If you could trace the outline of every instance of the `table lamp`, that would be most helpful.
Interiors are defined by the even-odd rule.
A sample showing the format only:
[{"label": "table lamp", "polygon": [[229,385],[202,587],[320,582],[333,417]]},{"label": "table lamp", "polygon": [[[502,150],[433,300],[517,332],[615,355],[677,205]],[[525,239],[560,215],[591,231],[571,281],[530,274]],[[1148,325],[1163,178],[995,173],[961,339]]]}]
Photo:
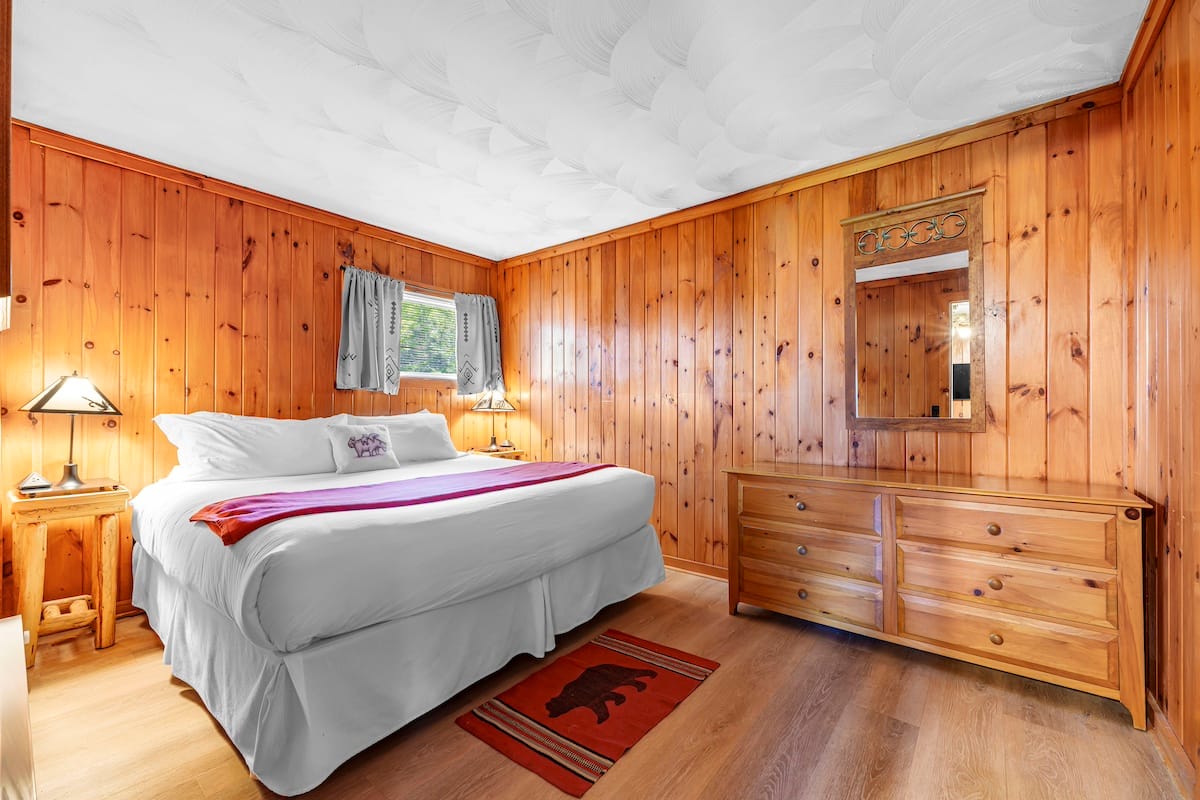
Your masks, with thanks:
[{"label": "table lamp", "polygon": [[94,385],[90,380],[75,373],[69,376],[62,376],[36,396],[21,407],[21,411],[36,413],[65,413],[71,415],[70,434],[70,445],[68,463],[64,465],[63,477],[53,488],[71,489],[81,487],[84,483],[79,477],[73,453],[75,418],[77,414],[104,415],[121,415],[119,411]]},{"label": "table lamp", "polygon": [[[484,392],[482,396],[472,407],[472,411],[495,413],[504,413],[516,411],[515,407],[506,399],[502,390],[490,390]],[[501,445],[497,444],[495,433],[495,419],[493,415],[491,442],[484,452],[497,452],[503,449],[510,449],[515,446],[506,439]]]}]

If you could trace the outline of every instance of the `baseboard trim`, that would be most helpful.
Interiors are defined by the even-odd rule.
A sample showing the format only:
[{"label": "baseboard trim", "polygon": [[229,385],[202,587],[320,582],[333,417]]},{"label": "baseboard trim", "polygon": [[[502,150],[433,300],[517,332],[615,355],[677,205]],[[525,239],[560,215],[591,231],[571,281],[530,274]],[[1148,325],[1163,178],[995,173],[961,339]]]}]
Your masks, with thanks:
[{"label": "baseboard trim", "polygon": [[1179,738],[1152,693],[1148,691],[1147,698],[1149,711],[1148,720],[1148,729],[1183,797],[1187,798],[1200,797],[1200,787],[1197,783],[1196,769],[1191,762]]},{"label": "baseboard trim", "polygon": [[725,581],[727,580],[727,572],[726,568],[663,555],[663,559],[666,566],[675,570]]},{"label": "baseboard trim", "polygon": [[138,608],[133,605],[131,600],[122,600],[117,602],[116,615],[119,618],[140,615],[144,613],[142,609]]}]

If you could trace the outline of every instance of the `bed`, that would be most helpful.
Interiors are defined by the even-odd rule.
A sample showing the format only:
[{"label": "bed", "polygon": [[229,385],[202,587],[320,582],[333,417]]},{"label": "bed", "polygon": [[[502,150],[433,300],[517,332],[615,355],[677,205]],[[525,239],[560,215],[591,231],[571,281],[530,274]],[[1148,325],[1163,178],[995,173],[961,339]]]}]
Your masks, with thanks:
[{"label": "bed", "polygon": [[214,501],[254,494],[349,486],[434,475],[514,468],[514,461],[465,455],[358,474],[327,473],[220,480],[191,480],[177,476],[146,487],[134,500],[134,600],[164,643],[164,662],[197,692],[255,774],[270,789],[285,796],[304,793],[322,782],[339,764],[525,652],[540,657],[554,647],[555,635],[577,627],[603,609],[665,579],[657,535],[647,522],[653,500],[654,480],[640,472],[614,467],[548,483],[408,507],[324,513],[274,521],[229,548],[202,523],[188,521],[193,511]]}]

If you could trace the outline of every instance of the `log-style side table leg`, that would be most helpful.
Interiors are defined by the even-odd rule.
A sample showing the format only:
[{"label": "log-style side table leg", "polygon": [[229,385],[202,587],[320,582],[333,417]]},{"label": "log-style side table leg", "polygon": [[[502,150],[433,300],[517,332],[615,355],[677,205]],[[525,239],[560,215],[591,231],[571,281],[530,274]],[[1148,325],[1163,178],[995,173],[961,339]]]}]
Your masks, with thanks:
[{"label": "log-style side table leg", "polygon": [[114,513],[98,516],[96,532],[98,540],[93,548],[93,578],[92,583],[94,600],[98,614],[96,621],[95,636],[95,645],[97,649],[113,646],[115,639],[115,614],[116,606],[118,543],[118,518]]},{"label": "log-style side table leg", "polygon": [[18,594],[18,612],[22,618],[22,624],[29,637],[25,646],[25,659],[27,668],[32,667],[35,659],[39,628],[41,622],[45,561],[47,542],[47,524],[43,522],[24,523],[19,521],[13,526],[15,530],[15,552],[16,587]]}]

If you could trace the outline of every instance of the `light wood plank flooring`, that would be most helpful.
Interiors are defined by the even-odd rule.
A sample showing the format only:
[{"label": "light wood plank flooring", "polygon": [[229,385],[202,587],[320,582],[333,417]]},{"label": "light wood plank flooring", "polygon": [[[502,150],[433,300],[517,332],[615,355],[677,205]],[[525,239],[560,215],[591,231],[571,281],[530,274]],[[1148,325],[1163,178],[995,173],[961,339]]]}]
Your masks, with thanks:
[{"label": "light wood plank flooring", "polygon": [[[610,626],[721,661],[721,669],[618,763],[587,795],[588,800],[770,798],[835,800],[839,798],[983,799],[1100,798],[1157,800],[1180,797],[1149,735],[1134,730],[1119,703],[762,612],[726,615],[724,583],[672,571],[665,584],[601,613],[597,619],[558,641],[562,653]],[[250,776],[243,762],[189,687],[171,678],[156,637],[140,616],[119,621],[117,646],[97,653],[86,635],[43,645],[30,678],[35,760],[41,800],[104,798],[221,799],[273,797]],[[531,799],[567,797],[453,725],[454,717],[539,668],[541,661],[523,656],[346,764],[309,797],[355,800]]]}]

